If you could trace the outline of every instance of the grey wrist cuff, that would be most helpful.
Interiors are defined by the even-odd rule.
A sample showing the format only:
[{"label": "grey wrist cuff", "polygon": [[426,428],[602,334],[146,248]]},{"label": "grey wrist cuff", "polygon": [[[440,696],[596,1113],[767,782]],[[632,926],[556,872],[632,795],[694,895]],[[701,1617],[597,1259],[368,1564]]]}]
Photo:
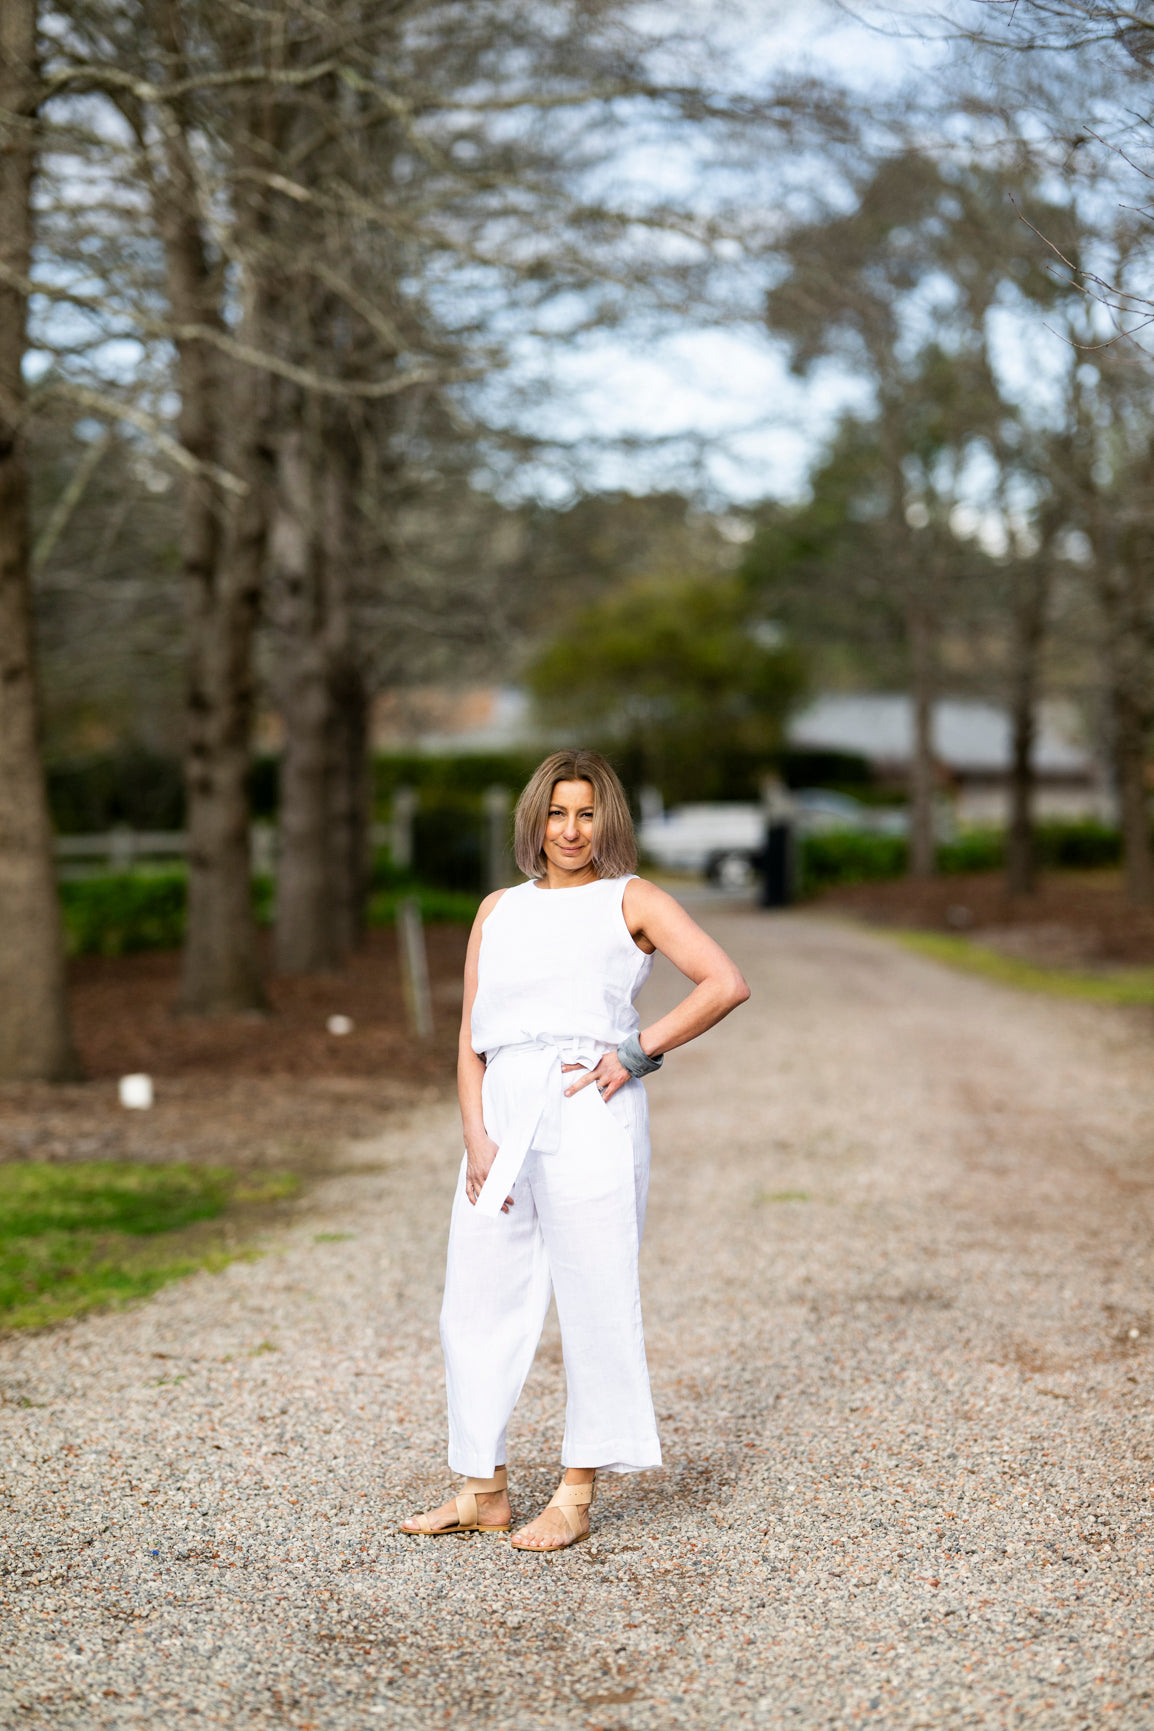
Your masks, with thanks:
[{"label": "grey wrist cuff", "polygon": [[642,1048],[638,1034],[633,1033],[617,1049],[618,1060],[631,1076],[639,1078],[658,1070],[663,1062],[663,1056],[651,1057]]}]

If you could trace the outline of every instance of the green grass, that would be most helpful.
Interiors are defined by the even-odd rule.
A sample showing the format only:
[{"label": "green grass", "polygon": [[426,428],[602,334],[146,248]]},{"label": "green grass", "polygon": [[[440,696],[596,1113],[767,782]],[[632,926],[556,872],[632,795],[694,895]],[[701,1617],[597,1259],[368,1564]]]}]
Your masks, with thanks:
[{"label": "green grass", "polygon": [[1154,1005],[1154,968],[1130,968],[1109,974],[1093,974],[1077,970],[1043,966],[1010,957],[974,941],[954,935],[902,929],[892,934],[905,947],[936,961],[1013,988],[1109,1004]]},{"label": "green grass", "polygon": [[290,1174],[264,1174],[249,1180],[226,1168],[197,1168],[184,1165],[146,1166],[117,1162],[89,1162],[73,1164],[11,1163],[0,1165],[0,1328],[37,1327],[101,1307],[118,1306],[149,1295],[166,1283],[200,1269],[216,1270],[251,1252],[223,1229],[232,1209],[274,1202],[294,1193],[299,1181]]}]

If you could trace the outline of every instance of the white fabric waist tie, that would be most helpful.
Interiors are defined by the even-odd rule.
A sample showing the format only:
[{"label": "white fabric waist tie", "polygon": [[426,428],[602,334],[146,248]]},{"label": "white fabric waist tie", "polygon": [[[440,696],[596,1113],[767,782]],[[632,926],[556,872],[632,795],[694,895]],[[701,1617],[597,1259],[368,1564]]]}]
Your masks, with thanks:
[{"label": "white fabric waist tie", "polygon": [[475,1205],[478,1214],[498,1216],[531,1150],[549,1155],[559,1151],[561,1138],[562,1070],[563,1056],[561,1046],[541,1040],[500,1047],[488,1057],[488,1065],[515,1063],[520,1069],[513,1086],[518,1101]]}]

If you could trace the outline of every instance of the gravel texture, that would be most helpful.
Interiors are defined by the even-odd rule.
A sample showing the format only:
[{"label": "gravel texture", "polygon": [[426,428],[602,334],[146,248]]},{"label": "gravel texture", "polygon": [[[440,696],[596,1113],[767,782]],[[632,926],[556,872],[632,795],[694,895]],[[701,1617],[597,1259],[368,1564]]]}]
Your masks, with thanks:
[{"label": "gravel texture", "polygon": [[[664,1472],[604,1482],[591,1541],[551,1558],[519,1555],[498,1539],[403,1539],[395,1521],[446,1494],[437,1314],[445,1228],[460,1142],[450,1104],[427,1105],[349,1149],[266,1259],[168,1288],[143,1308],[0,1344],[5,1522],[0,1718],[5,1726],[469,1726],[637,1731],[682,1726],[1154,1726],[1150,1218],[1154,1179],[1154,1021],[1147,1015],[1016,995],[929,963],[832,919],[763,916],[710,904],[706,920],[749,972],[754,1000],[651,1081],[657,1173],[642,1267],[651,1367],[667,1462]],[[554,1486],[564,1393],[559,1343],[551,1323],[510,1436],[514,1512],[533,1513]],[[676,988],[660,971],[649,989],[653,1006]]]}]

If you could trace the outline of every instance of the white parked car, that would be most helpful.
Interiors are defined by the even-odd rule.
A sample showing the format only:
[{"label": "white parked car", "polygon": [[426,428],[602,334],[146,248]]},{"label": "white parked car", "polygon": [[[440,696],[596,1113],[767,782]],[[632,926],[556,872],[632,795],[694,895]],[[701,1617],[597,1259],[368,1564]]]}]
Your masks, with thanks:
[{"label": "white parked car", "polygon": [[704,874],[736,887],[752,877],[753,859],[763,845],[766,819],[761,804],[722,803],[685,805],[658,816],[644,818],[638,828],[638,840],[643,853],[662,868],[672,871]]},{"label": "white parked car", "polygon": [[[765,838],[767,817],[764,806],[754,803],[722,802],[684,805],[662,814],[645,816],[637,829],[641,851],[658,866],[671,871],[703,874],[723,887],[744,888],[751,883]],[[789,796],[793,820],[801,834],[837,830],[852,830],[904,835],[908,822],[904,811],[878,810],[840,793],[822,789],[806,789]]]},{"label": "white parked car", "polygon": [[790,796],[798,824],[805,833],[834,830],[851,830],[904,836],[908,831],[908,815],[904,809],[875,807],[831,789],[802,789]]}]

